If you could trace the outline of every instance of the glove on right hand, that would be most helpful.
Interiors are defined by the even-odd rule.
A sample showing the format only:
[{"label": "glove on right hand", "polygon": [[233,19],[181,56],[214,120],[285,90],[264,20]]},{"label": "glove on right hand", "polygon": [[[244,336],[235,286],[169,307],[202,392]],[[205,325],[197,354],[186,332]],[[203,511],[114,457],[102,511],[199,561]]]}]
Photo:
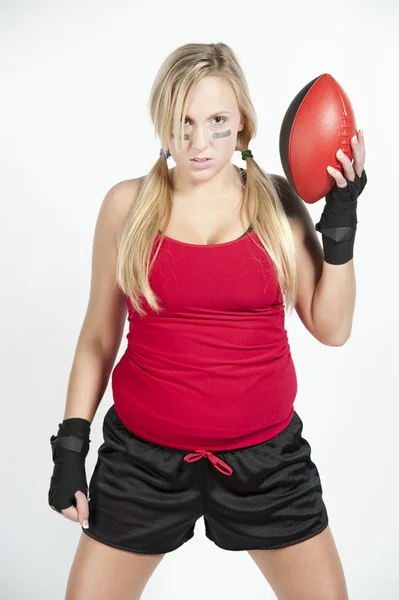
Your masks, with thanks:
[{"label": "glove on right hand", "polygon": [[57,436],[51,436],[50,440],[52,448],[52,454],[54,465],[53,474],[51,478],[50,487],[48,494],[48,502],[51,508],[60,513],[65,509],[76,505],[75,493],[79,490],[83,492],[87,497],[88,490],[85,467],[85,461],[89,448],[90,441],[89,437],[91,424],[88,420],[79,418],[71,418],[63,421],[59,426]]}]

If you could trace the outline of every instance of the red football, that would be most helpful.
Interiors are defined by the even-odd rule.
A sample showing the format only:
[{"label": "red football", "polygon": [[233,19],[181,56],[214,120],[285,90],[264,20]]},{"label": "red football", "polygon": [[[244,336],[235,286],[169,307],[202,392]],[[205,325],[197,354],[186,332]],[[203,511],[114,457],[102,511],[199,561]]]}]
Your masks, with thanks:
[{"label": "red football", "polygon": [[283,168],[288,181],[305,202],[313,203],[324,197],[335,184],[335,180],[326,169],[329,165],[343,172],[342,165],[335,156],[339,148],[352,160],[352,152],[350,141],[357,131],[354,111],[347,95],[337,81],[330,75],[326,73],[309,82],[296,96],[288,108],[283,120],[280,132],[280,156]]}]

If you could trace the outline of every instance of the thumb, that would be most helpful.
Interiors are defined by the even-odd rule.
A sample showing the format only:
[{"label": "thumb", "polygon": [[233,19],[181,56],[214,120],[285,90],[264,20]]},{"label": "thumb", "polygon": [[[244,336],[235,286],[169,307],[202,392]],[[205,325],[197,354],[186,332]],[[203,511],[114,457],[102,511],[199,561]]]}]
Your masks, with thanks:
[{"label": "thumb", "polygon": [[80,491],[75,492],[76,504],[76,508],[78,517],[77,521],[78,520],[82,527],[88,528],[89,508],[88,501],[86,495]]}]

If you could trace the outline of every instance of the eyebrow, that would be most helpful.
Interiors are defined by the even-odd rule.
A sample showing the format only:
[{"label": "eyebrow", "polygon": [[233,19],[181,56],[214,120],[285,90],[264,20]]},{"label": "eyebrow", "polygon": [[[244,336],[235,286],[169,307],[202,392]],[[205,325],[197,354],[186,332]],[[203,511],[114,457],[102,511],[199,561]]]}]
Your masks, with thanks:
[{"label": "eyebrow", "polygon": [[[227,114],[232,114],[232,112],[226,110],[223,110],[216,112],[210,115],[206,118],[212,118],[212,117],[221,115],[222,113]],[[186,118],[193,118],[190,115],[186,114]]]}]

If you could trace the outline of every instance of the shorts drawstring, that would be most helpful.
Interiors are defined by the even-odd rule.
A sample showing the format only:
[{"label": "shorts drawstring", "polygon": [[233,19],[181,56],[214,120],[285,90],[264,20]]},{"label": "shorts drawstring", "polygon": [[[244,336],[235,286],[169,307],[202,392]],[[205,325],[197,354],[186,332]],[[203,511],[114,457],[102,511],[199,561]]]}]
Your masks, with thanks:
[{"label": "shorts drawstring", "polygon": [[216,456],[210,451],[206,450],[196,450],[195,452],[187,455],[183,457],[186,462],[192,462],[197,461],[203,457],[206,456],[215,467],[221,472],[226,475],[232,475],[233,469],[229,465],[222,460]]}]

